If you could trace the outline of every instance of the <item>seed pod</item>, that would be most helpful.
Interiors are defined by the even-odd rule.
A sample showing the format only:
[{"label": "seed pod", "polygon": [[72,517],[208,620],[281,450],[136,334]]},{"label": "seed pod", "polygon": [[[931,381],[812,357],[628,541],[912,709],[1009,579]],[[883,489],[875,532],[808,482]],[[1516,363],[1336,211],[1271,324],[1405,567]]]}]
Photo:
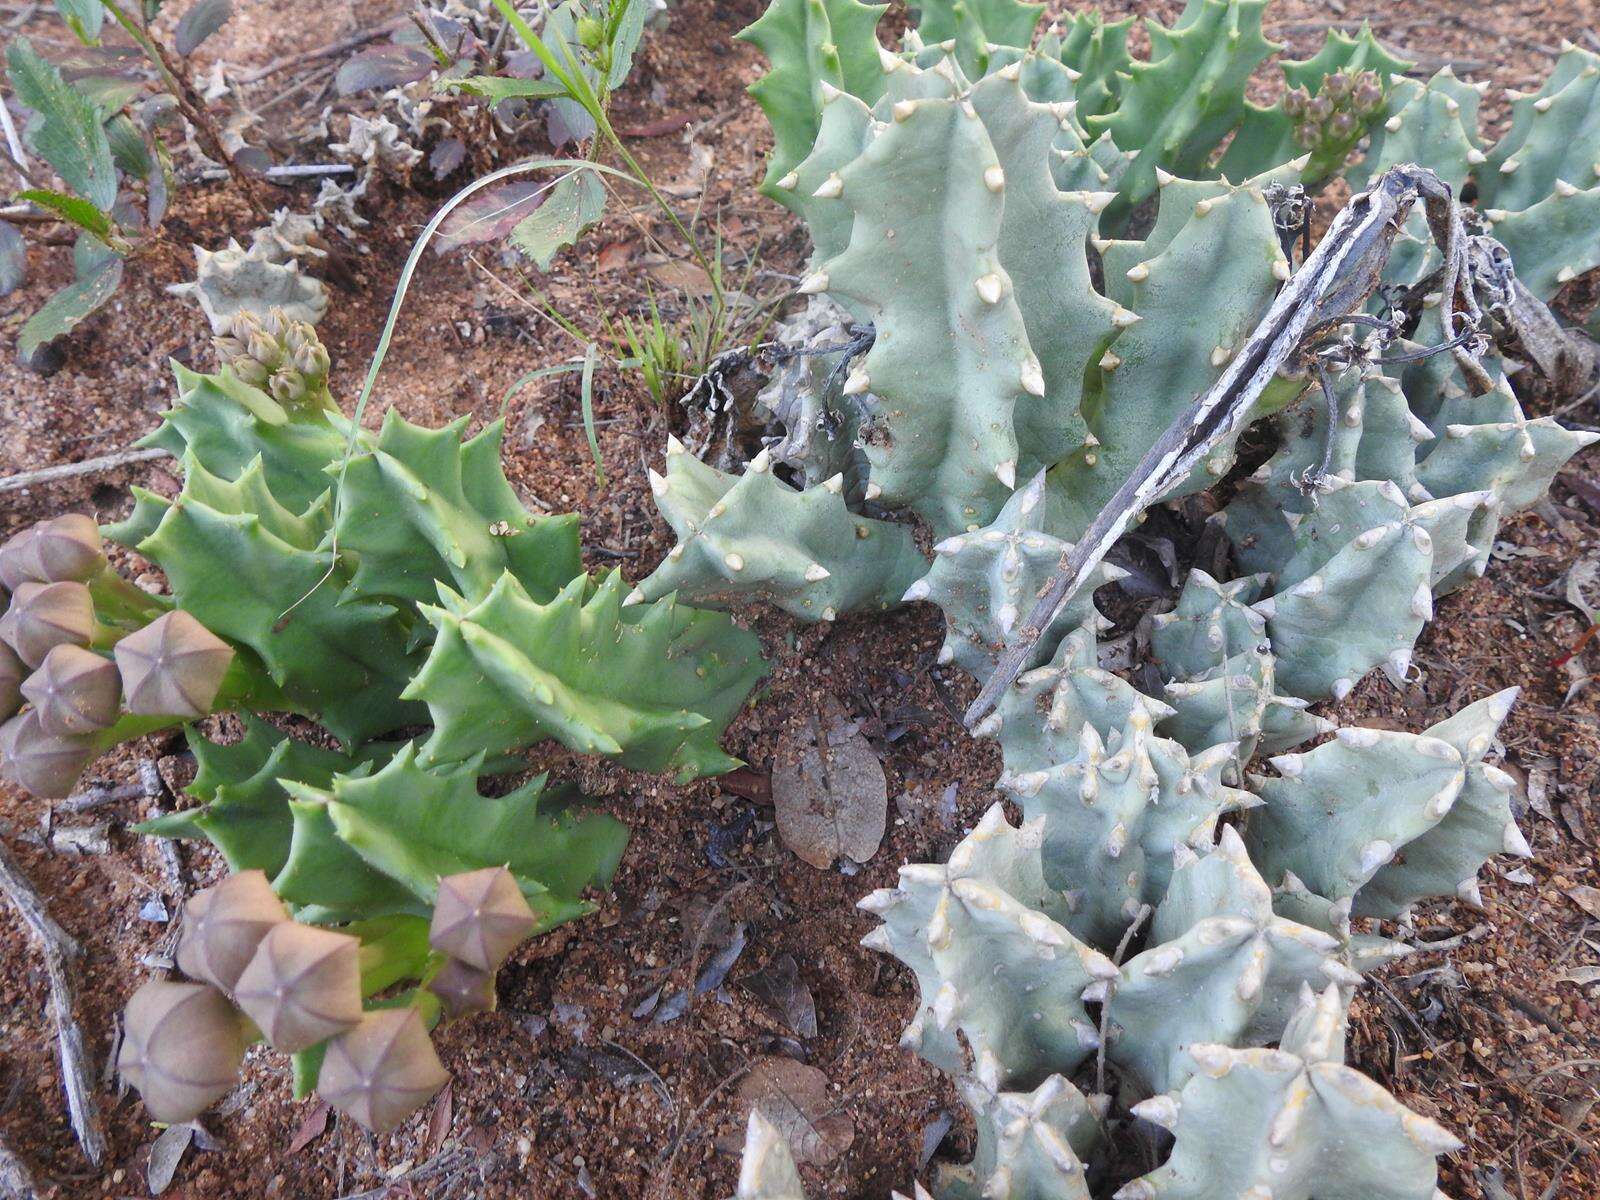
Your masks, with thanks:
[{"label": "seed pod", "polygon": [[522,940],[529,936],[538,922],[511,873],[505,867],[495,867],[441,877],[430,930],[430,943],[434,949],[485,972],[498,968]]},{"label": "seed pod", "polygon": [[125,1029],[117,1064],[122,1076],[140,1092],[151,1118],[171,1124],[192,1119],[234,1086],[246,1044],[237,1014],[222,994],[206,985],[153,980],[144,984],[130,999],[124,1015]]},{"label": "seed pod", "polygon": [[0,749],[4,752],[5,773],[33,796],[46,799],[60,799],[69,795],[94,753],[89,738],[49,734],[41,727],[38,711],[30,709],[7,722],[0,737]]},{"label": "seed pod", "polygon": [[428,990],[441,1002],[446,1018],[452,1020],[475,1014],[494,1011],[497,1005],[494,972],[482,970],[451,957],[427,985]]},{"label": "seed pod", "polygon": [[28,543],[36,535],[37,526],[29,526],[12,535],[0,547],[0,582],[8,591],[15,592],[21,584],[35,578],[30,572],[31,564],[24,557],[24,551]]},{"label": "seed pod", "polygon": [[19,553],[22,567],[30,572],[30,578],[45,582],[87,581],[107,566],[99,530],[93,519],[83,514],[73,513],[63,515],[38,524],[34,533]]},{"label": "seed pod", "polygon": [[358,1026],[329,1043],[316,1090],[329,1105],[376,1133],[387,1133],[431,1098],[449,1078],[437,1055],[418,1012],[411,1008],[377,1010],[363,1016]]},{"label": "seed pod", "polygon": [[113,652],[121,672],[129,713],[197,718],[208,714],[235,651],[185,611],[175,609],[117,643]]},{"label": "seed pod", "polygon": [[117,721],[121,694],[120,676],[112,661],[92,651],[76,645],[62,644],[51,649],[38,670],[22,684],[21,691],[38,713],[40,727],[48,734],[62,736],[88,733],[111,727]]},{"label": "seed pod", "polygon": [[289,920],[289,915],[261,870],[247,870],[229,876],[223,881],[197,893],[185,904],[176,958],[178,966],[187,975],[232,993],[262,940],[271,929]]},{"label": "seed pod", "polygon": [[285,921],[268,930],[236,981],[235,1000],[277,1051],[295,1053],[354,1027],[362,1015],[359,967],[359,940],[349,935]]},{"label": "seed pod", "polygon": [[24,582],[16,589],[8,615],[7,637],[20,658],[30,667],[37,669],[52,648],[61,644],[88,645],[96,629],[92,596],[86,586],[78,582],[64,581],[54,583]]},{"label": "seed pod", "polygon": [[22,697],[21,687],[22,681],[27,674],[26,666],[7,642],[0,640],[0,722],[12,716],[20,705]]}]

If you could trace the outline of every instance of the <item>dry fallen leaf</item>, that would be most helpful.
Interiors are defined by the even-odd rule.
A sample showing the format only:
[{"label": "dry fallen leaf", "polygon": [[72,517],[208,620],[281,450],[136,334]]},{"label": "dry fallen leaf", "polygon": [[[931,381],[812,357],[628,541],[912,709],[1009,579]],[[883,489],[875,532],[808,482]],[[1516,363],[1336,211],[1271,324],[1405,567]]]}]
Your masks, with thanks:
[{"label": "dry fallen leaf", "polygon": [[788,1141],[797,1161],[824,1167],[844,1153],[854,1141],[854,1126],[848,1117],[838,1111],[829,1096],[829,1081],[822,1071],[788,1058],[774,1056],[757,1060],[740,1087],[736,1100],[742,1128],[752,1108],[759,1109]]},{"label": "dry fallen leaf", "polygon": [[290,1142],[286,1152],[291,1155],[299,1152],[326,1131],[330,1111],[329,1104],[319,1099],[314,1106],[305,1116]]},{"label": "dry fallen leaf", "polygon": [[818,1032],[814,1001],[811,991],[799,975],[798,965],[792,955],[784,954],[740,981],[774,1017],[783,1022],[793,1033],[802,1038],[815,1038]]},{"label": "dry fallen leaf", "polygon": [[151,1196],[159,1196],[171,1183],[174,1175],[193,1139],[195,1127],[188,1123],[169,1125],[155,1140],[151,1147],[147,1171],[147,1181]]},{"label": "dry fallen leaf", "polygon": [[1556,977],[1556,982],[1570,982],[1580,985],[1587,985],[1600,982],[1600,966],[1583,966],[1570,969]]},{"label": "dry fallen leaf", "polygon": [[841,856],[863,864],[877,851],[886,829],[887,787],[881,761],[836,700],[829,696],[807,722],[780,742],[772,775],[772,789],[778,831],[785,845],[807,864],[824,870]]},{"label": "dry fallen leaf", "polygon": [[1567,889],[1567,896],[1590,916],[1596,919],[1600,919],[1600,888],[1586,885],[1580,885]]},{"label": "dry fallen leaf", "polygon": [[636,257],[639,247],[636,241],[619,241],[606,244],[598,252],[596,260],[597,268],[603,272],[613,272],[627,266]]},{"label": "dry fallen leaf", "polygon": [[691,295],[702,296],[710,295],[713,291],[710,279],[705,270],[695,263],[681,260],[658,260],[646,266],[649,273],[659,284],[681,290]]}]

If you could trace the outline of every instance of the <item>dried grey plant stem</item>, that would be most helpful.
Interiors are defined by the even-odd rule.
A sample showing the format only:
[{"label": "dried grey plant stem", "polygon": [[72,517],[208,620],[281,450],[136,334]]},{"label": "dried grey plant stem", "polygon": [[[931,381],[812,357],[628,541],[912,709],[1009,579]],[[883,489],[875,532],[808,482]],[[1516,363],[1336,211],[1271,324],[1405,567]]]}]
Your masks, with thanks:
[{"label": "dried grey plant stem", "polygon": [[56,1027],[58,1047],[71,1127],[88,1161],[98,1167],[104,1159],[107,1147],[98,1105],[94,1095],[83,1035],[74,1015],[75,988],[69,968],[71,961],[82,956],[82,949],[75,940],[51,918],[43,901],[4,845],[0,843],[0,888],[40,944],[49,980],[52,1017]]},{"label": "dried grey plant stem", "polygon": [[96,473],[138,463],[171,457],[167,450],[152,448],[134,448],[79,462],[62,464],[0,477],[0,493],[20,490],[39,485]]}]

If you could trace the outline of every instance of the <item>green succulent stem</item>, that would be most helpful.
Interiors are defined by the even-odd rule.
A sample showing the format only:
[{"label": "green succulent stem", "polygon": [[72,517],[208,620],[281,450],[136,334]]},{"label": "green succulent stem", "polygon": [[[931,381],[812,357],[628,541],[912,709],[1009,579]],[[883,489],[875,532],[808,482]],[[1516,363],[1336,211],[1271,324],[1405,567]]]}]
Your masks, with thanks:
[{"label": "green succulent stem", "polygon": [[136,631],[168,612],[172,606],[169,600],[146,592],[108,567],[87,583],[91,593],[97,618],[110,628],[124,633]]}]

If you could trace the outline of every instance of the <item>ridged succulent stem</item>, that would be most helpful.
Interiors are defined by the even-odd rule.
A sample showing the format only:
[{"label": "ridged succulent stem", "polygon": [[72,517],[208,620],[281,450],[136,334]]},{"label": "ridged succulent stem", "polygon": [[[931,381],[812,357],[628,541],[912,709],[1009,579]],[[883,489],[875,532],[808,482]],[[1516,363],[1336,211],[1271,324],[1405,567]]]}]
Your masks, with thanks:
[{"label": "ridged succulent stem", "polygon": [[172,606],[162,598],[147,593],[109,567],[88,581],[87,585],[93,598],[97,617],[107,625],[128,633],[143,627],[166,613]]}]

